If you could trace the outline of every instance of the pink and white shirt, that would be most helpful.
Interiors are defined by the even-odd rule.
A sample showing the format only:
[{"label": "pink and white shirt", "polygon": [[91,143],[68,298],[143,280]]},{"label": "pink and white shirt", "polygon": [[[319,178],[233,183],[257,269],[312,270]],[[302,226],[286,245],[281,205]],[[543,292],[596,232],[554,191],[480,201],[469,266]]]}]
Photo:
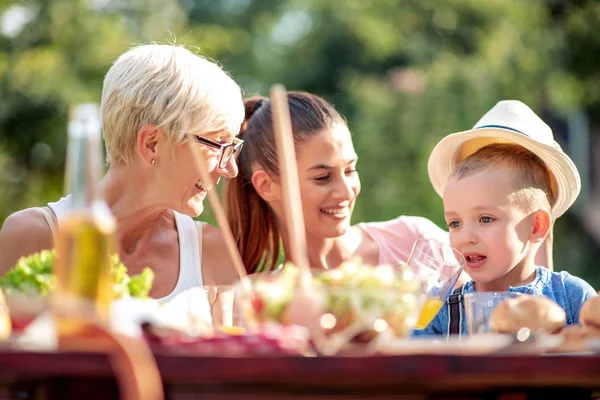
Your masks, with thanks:
[{"label": "pink and white shirt", "polygon": [[414,242],[420,238],[428,238],[438,240],[445,243],[449,243],[449,234],[427,218],[414,216],[400,216],[389,221],[377,222],[358,223],[357,226],[365,232],[375,242],[379,249],[379,256],[378,265],[387,264],[393,265],[400,262],[406,263],[410,255]]}]

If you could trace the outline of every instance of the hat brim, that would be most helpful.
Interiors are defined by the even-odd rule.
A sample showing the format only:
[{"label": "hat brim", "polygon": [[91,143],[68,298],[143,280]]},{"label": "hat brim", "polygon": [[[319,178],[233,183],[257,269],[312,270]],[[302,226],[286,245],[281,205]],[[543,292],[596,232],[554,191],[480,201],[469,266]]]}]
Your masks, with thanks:
[{"label": "hat brim", "polygon": [[428,163],[428,171],[431,183],[438,194],[442,196],[445,185],[454,169],[461,161],[481,148],[492,143],[512,143],[520,145],[534,153],[544,161],[552,176],[552,189],[555,195],[555,203],[552,208],[551,216],[555,219],[561,216],[575,201],[581,189],[581,180],[576,167],[572,160],[562,151],[558,145],[552,146],[540,143],[520,133],[499,128],[486,128],[484,129],[475,129],[452,134],[444,138],[436,145],[431,154]]}]

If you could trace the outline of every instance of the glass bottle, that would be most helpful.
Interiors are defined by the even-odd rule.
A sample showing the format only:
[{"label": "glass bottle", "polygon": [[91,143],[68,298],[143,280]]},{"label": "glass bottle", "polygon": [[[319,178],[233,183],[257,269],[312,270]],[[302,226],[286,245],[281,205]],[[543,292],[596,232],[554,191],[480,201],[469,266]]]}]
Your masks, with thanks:
[{"label": "glass bottle", "polygon": [[99,183],[103,175],[102,154],[101,126],[98,106],[94,104],[80,104],[73,109],[68,127],[68,141],[65,177],[65,192],[71,196],[70,209],[60,222],[56,247],[57,255],[55,270],[57,285],[54,297],[58,318],[59,334],[66,335],[77,333],[80,326],[77,316],[84,312],[87,319],[91,312],[104,319],[108,318],[112,297],[112,286],[110,256],[115,250],[116,222],[100,190]]}]

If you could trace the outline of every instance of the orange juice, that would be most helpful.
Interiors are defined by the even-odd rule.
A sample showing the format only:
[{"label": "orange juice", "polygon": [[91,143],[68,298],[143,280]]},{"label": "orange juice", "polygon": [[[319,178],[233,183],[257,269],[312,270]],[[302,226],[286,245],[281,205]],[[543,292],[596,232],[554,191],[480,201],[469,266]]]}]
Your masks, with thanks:
[{"label": "orange juice", "polygon": [[233,335],[235,336],[240,335],[244,335],[246,330],[242,327],[236,326],[220,326],[216,328],[216,330],[229,335]]},{"label": "orange juice", "polygon": [[440,311],[444,304],[439,298],[428,298],[425,303],[422,310],[417,323],[416,326],[417,329],[422,329],[426,328]]}]

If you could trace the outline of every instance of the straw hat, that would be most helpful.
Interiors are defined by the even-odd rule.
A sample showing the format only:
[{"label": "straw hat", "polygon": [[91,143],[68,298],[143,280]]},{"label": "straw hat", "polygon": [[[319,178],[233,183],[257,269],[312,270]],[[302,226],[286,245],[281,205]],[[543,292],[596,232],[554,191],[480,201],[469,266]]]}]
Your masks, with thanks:
[{"label": "straw hat", "polygon": [[494,143],[513,143],[524,147],[540,157],[546,165],[550,173],[552,189],[556,199],[551,211],[552,218],[558,218],[574,203],[581,189],[581,181],[577,168],[573,162],[562,150],[559,144],[554,140],[552,130],[524,103],[514,100],[506,100],[499,102],[480,119],[471,130],[448,135],[439,142],[432,151],[428,163],[428,169],[430,180],[437,193],[441,196],[446,183],[455,167],[464,159],[486,145]]}]

